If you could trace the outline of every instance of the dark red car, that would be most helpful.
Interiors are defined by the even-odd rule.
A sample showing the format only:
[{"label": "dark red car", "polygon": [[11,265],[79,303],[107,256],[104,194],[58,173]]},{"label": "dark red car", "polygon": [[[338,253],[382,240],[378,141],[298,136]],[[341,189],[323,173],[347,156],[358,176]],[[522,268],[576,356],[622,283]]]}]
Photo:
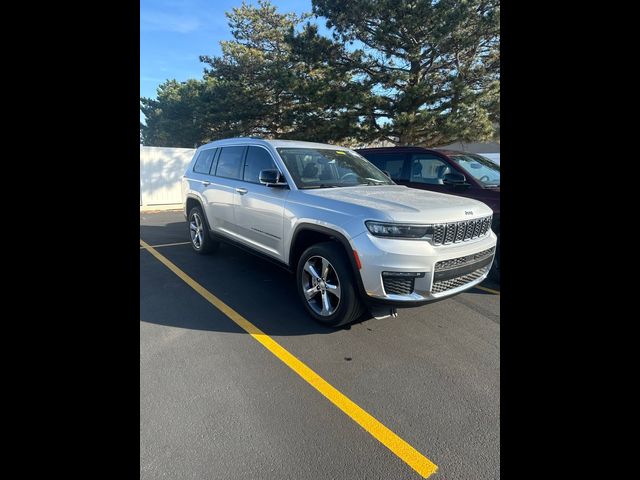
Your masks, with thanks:
[{"label": "dark red car", "polygon": [[500,166],[479,154],[451,150],[429,149],[418,147],[385,147],[360,149],[356,151],[388,174],[397,183],[410,187],[472,198],[487,204],[494,212],[492,228],[498,238],[497,251],[490,277],[499,281],[500,254]]}]

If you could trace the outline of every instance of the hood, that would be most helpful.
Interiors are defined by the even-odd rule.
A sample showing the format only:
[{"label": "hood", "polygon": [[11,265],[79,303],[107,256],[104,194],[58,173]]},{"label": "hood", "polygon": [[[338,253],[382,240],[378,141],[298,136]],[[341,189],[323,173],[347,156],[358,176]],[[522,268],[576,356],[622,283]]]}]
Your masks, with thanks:
[{"label": "hood", "polygon": [[379,186],[359,186],[308,190],[304,190],[305,194],[375,210],[379,215],[378,219],[399,222],[434,223],[443,223],[467,220],[492,214],[492,210],[485,204],[479,201],[467,198],[423,190],[415,189],[399,185],[383,185]]}]

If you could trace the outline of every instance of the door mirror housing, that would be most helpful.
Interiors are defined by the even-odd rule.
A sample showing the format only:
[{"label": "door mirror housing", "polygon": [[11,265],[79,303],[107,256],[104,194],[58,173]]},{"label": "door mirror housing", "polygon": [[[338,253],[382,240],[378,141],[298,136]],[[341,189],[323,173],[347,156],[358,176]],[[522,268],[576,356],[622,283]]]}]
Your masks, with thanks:
[{"label": "door mirror housing", "polygon": [[270,187],[283,187],[288,185],[286,181],[278,170],[261,170],[259,175],[259,179],[260,183]]},{"label": "door mirror housing", "polygon": [[464,174],[457,172],[452,172],[444,175],[443,179],[443,183],[454,187],[459,186],[467,186],[469,185]]}]

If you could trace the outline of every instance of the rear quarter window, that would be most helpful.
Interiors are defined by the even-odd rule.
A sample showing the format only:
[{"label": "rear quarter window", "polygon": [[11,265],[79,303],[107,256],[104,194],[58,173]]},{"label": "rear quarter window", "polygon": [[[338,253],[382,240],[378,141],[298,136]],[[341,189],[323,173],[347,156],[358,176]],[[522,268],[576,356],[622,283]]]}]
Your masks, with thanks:
[{"label": "rear quarter window", "polygon": [[193,168],[193,171],[197,173],[210,174],[211,168],[215,154],[218,148],[210,148],[212,149],[203,150],[199,153]]}]

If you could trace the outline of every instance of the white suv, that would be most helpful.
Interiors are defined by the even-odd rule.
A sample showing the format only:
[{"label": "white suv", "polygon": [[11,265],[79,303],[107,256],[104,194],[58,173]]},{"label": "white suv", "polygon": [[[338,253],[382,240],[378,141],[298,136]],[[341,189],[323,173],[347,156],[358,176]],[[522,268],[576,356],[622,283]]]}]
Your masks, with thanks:
[{"label": "white suv", "polygon": [[198,148],[182,179],[182,193],[193,249],[198,253],[211,253],[222,241],[231,242],[278,263],[295,273],[298,292],[304,306],[313,318],[325,325],[336,326],[354,321],[368,308],[375,316],[395,315],[395,307],[416,306],[461,292],[485,280],[493,261],[497,238],[491,229],[492,210],[483,203],[470,199],[400,186],[363,157],[350,149],[324,144],[297,141],[236,138],[213,142]]}]

